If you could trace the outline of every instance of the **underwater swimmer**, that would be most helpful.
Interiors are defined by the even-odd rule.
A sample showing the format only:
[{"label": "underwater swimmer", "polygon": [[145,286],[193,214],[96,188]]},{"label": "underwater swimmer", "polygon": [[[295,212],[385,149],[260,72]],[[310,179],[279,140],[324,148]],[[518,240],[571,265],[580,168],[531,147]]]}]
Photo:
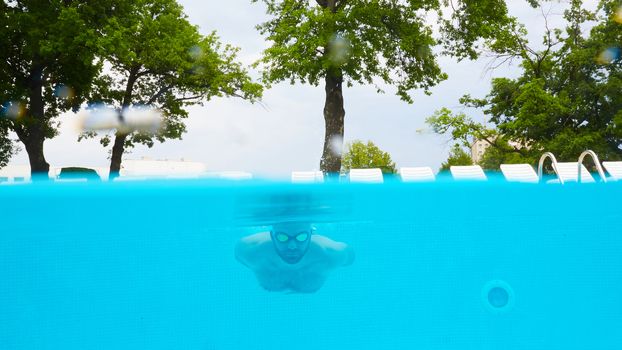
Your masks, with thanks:
[{"label": "underwater swimmer", "polygon": [[326,237],[315,234],[311,224],[304,222],[284,222],[274,224],[270,232],[262,232],[242,238],[236,246],[235,253],[236,259],[253,271],[262,287],[269,291],[279,291],[303,293],[313,293],[320,289],[331,271],[338,267],[352,264],[354,257],[354,252],[346,243],[336,242]]}]

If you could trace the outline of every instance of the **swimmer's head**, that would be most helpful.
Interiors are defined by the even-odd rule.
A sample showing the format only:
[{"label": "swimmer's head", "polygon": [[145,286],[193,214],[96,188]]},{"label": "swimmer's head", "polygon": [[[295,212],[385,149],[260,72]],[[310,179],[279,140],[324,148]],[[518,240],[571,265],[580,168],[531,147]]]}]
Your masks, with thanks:
[{"label": "swimmer's head", "polygon": [[313,228],[311,224],[306,222],[284,222],[274,224],[270,233],[273,244],[278,255],[288,264],[297,264],[303,257],[309,248],[310,244],[311,236],[313,232]]}]

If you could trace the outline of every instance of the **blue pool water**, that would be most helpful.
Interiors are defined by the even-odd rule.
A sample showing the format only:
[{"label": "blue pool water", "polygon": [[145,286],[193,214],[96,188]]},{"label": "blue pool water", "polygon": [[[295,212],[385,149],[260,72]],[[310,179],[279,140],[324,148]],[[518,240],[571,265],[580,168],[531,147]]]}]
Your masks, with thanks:
[{"label": "blue pool water", "polygon": [[[571,185],[531,185],[496,182],[362,185],[331,184],[299,185],[259,182],[219,183],[200,181],[81,184],[40,184],[0,187],[0,349],[566,349],[620,349],[622,345],[622,183]],[[356,253],[354,264],[333,271],[322,288],[312,295],[269,292],[260,287],[253,273],[234,259],[234,247],[239,238],[265,230],[271,222],[310,219],[320,234],[350,245]]]}]

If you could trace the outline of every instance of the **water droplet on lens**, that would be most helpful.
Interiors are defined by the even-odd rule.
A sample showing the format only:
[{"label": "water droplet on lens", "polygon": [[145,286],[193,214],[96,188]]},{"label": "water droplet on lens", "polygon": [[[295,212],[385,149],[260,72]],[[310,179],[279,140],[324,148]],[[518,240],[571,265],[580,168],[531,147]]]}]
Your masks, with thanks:
[{"label": "water droplet on lens", "polygon": [[21,102],[12,101],[5,103],[2,107],[2,113],[1,115],[11,119],[17,119],[21,117],[25,114],[25,107]]},{"label": "water droplet on lens", "polygon": [[336,35],[329,44],[329,58],[333,64],[338,65],[342,65],[346,63],[349,59],[351,46],[350,41],[346,38],[340,35]]},{"label": "water droplet on lens", "polygon": [[55,96],[61,99],[69,99],[74,98],[75,94],[74,90],[70,87],[60,84],[62,85],[57,85],[54,92]]},{"label": "water droplet on lens", "polygon": [[620,58],[620,48],[616,47],[610,47],[603,51],[597,58],[597,62],[600,64],[609,64],[616,60]]},{"label": "water droplet on lens", "polygon": [[189,53],[192,59],[197,60],[201,58],[203,54],[203,51],[197,44],[189,49]]},{"label": "water droplet on lens", "polygon": [[163,121],[163,115],[161,111],[155,108],[144,106],[134,106],[122,112],[123,113],[124,119],[124,125],[130,130],[134,130],[146,133],[153,134],[158,133]]},{"label": "water droplet on lens", "polygon": [[332,153],[337,156],[341,156],[343,152],[343,139],[340,135],[335,135],[331,137],[329,146]]},{"label": "water droplet on lens", "polygon": [[117,128],[120,125],[119,114],[117,110],[111,107],[102,104],[90,107],[89,110],[80,113],[81,121],[81,127],[82,131],[87,131],[108,130]]}]

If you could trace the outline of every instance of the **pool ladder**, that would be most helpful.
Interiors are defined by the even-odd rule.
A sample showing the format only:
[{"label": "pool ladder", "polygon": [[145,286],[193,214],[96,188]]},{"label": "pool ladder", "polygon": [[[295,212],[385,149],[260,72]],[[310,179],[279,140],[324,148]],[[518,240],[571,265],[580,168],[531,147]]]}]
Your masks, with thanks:
[{"label": "pool ladder", "polygon": [[[603,182],[607,182],[605,175],[600,162],[596,153],[591,150],[585,150],[579,157],[577,164],[577,182],[580,183],[582,182],[581,175],[582,177],[582,168],[585,157],[589,155],[592,159],[596,167],[600,177]],[[538,170],[538,177],[539,181],[542,181],[543,169],[543,165],[547,158],[550,158],[552,163],[553,169],[559,180],[560,184],[564,184],[564,179],[560,175],[558,169],[558,163],[554,155],[550,152],[545,152],[541,157],[539,161]]]}]

